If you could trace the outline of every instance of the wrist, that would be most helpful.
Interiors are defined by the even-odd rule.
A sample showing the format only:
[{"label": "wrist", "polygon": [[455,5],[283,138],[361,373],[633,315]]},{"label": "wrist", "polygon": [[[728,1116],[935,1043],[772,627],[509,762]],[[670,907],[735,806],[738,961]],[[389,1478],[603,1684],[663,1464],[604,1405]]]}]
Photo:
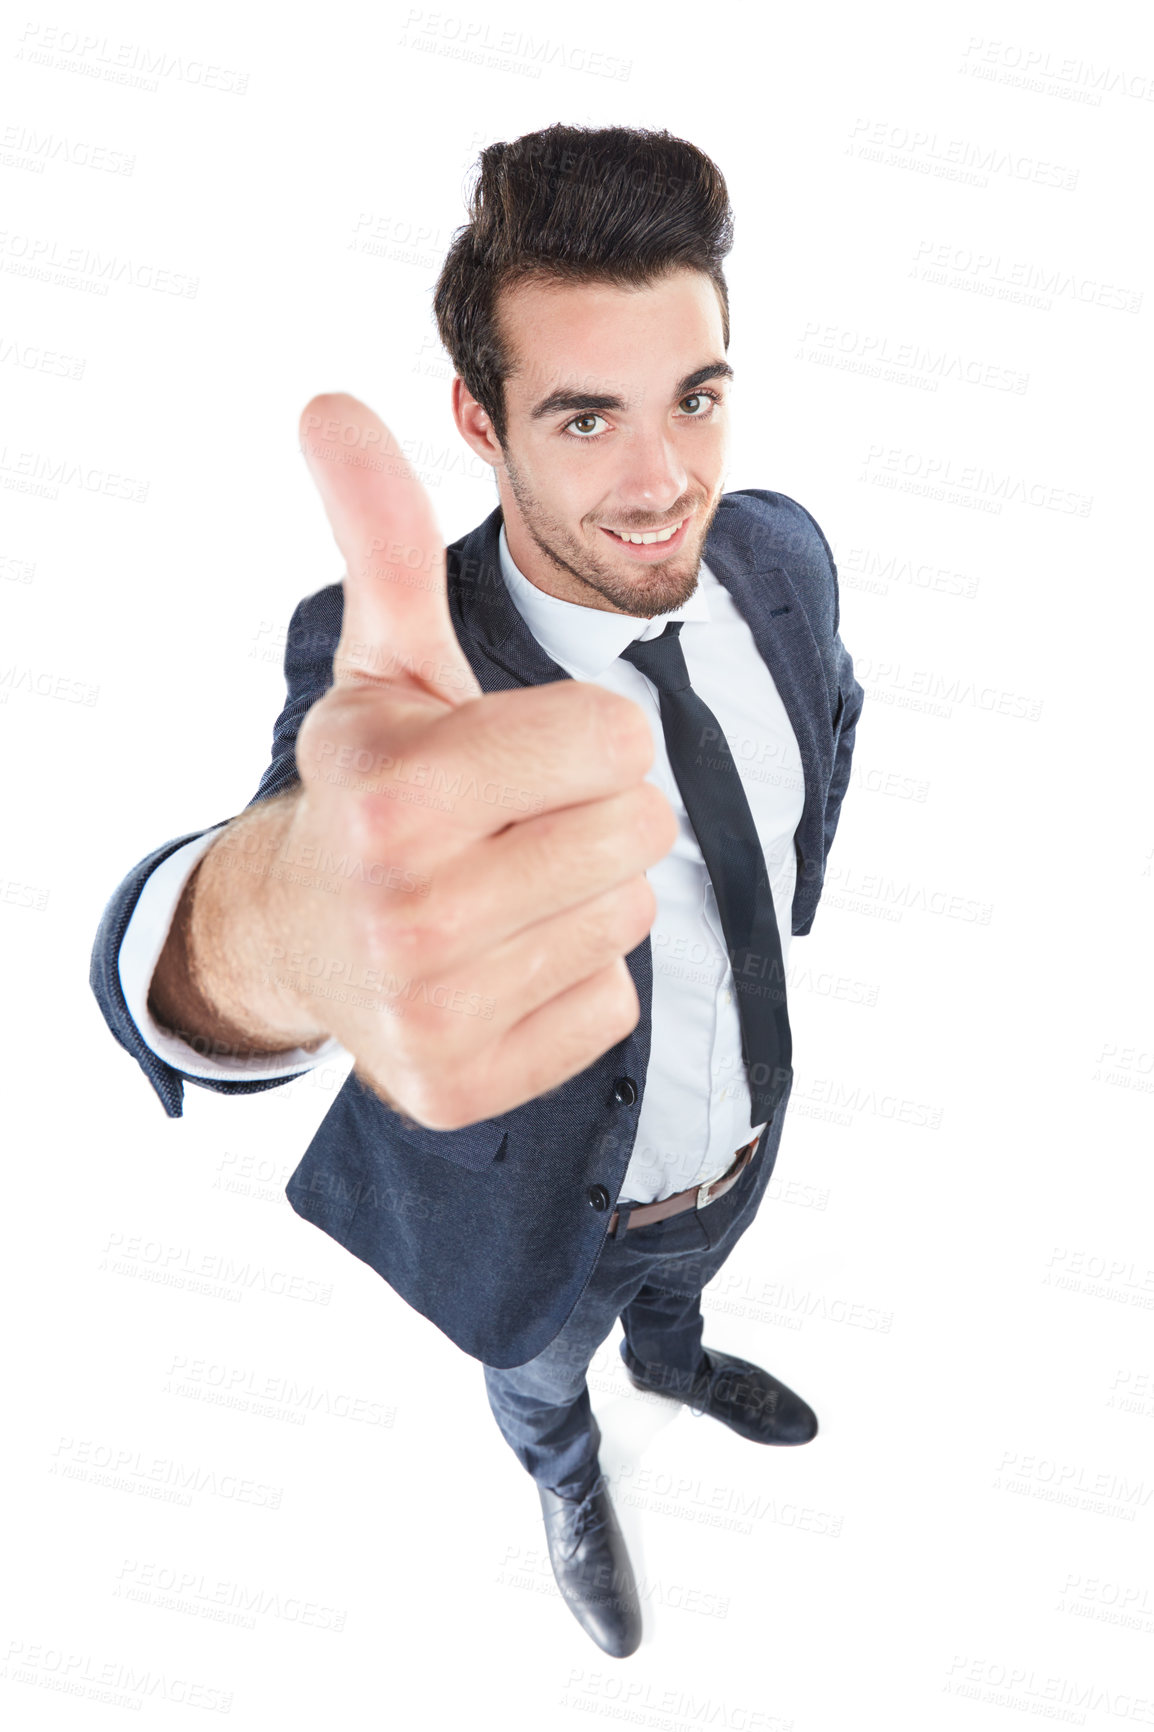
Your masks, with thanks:
[{"label": "wrist", "polygon": [[238,1052],[281,1051],[294,1047],[315,1047],[329,1037],[306,998],[296,990],[278,960],[286,954],[284,934],[292,928],[291,886],[283,882],[275,869],[295,801],[290,797],[264,803],[235,819],[199,863],[187,886],[171,937],[176,967],[185,984],[183,1006],[193,1023]]}]

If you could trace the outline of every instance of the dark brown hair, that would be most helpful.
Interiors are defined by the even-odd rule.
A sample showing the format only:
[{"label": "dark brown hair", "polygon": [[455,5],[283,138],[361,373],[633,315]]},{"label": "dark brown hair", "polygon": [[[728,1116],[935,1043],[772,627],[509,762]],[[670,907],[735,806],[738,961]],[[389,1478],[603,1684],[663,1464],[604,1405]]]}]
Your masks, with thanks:
[{"label": "dark brown hair", "polygon": [[519,282],[605,282],[624,287],[644,287],[679,267],[699,269],[713,281],[721,305],[725,348],[729,346],[729,306],[722,262],[733,245],[733,220],[724,177],[711,159],[695,146],[663,130],[575,127],[558,123],[510,142],[493,143],[483,150],[469,203],[470,221],[455,232],[434,291],[434,310],[441,340],[474,399],[485,409],[503,446],[507,430],[503,384],[514,366],[498,324],[498,296]]}]

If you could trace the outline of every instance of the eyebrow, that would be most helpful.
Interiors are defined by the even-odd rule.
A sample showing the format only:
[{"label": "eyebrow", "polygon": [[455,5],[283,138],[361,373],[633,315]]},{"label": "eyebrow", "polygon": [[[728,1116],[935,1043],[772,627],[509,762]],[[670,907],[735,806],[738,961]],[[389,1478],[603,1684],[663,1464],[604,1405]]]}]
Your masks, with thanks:
[{"label": "eyebrow", "polygon": [[[574,412],[583,410],[619,412],[627,407],[624,401],[615,395],[561,390],[546,397],[532,409],[530,419],[536,420],[555,413],[566,411]],[[716,361],[703,366],[681,379],[675,387],[674,400],[678,401],[708,380],[716,378],[732,379],[734,375],[732,367],[724,361]]]}]

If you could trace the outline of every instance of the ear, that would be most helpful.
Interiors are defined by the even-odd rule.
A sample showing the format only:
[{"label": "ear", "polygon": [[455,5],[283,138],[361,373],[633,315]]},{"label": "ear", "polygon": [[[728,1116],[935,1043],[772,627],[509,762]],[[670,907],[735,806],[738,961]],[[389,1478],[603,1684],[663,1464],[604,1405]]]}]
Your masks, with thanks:
[{"label": "ear", "polygon": [[490,417],[472,395],[461,376],[455,374],[451,389],[451,402],[453,414],[458,430],[472,450],[494,469],[503,462],[503,456]]}]

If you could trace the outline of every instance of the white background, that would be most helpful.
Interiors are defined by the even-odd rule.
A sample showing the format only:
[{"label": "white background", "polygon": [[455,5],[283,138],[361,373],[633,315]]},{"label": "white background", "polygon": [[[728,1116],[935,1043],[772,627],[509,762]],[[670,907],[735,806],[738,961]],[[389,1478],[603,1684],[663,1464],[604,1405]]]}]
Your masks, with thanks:
[{"label": "white background", "polygon": [[[18,1727],[202,1724],[214,1713],[244,1727],[633,1724],[676,1731],[1154,1724],[1154,1275],[1149,1168],[1154,1042],[1147,987],[1154,851],[1149,792],[1149,173],[1154,114],[1154,42],[1132,6],[636,7],[238,6],[51,6],[3,26],[1,720],[7,735],[0,927],[5,943],[6,1580],[0,1667]],[[282,1189],[342,1077],[331,1073],[243,1099],[191,1088],[176,1122],[109,1034],[87,986],[88,953],[105,900],[139,857],[241,810],[256,789],[282,697],[281,642],[294,603],[342,570],[295,441],[299,410],[318,390],[347,389],[372,404],[410,448],[450,541],[493,509],[492,478],[456,436],[430,299],[481,146],[555,122],[665,126],[708,150],[729,181],[738,238],[729,262],[735,429],[730,485],[783,490],[823,524],[841,569],[842,631],[867,692],[851,783],[815,929],[791,954],[797,1080],[770,1200],[706,1297],[706,1340],[770,1367],[815,1405],[822,1431],[804,1450],[769,1450],[628,1390],[612,1338],[589,1374],[616,1499],[647,1608],[645,1645],[613,1662],[584,1637],[552,1587],[535,1493],[490,1419],[479,1367],[288,1205]],[[127,478],[141,499],[26,479],[58,467]]]}]

